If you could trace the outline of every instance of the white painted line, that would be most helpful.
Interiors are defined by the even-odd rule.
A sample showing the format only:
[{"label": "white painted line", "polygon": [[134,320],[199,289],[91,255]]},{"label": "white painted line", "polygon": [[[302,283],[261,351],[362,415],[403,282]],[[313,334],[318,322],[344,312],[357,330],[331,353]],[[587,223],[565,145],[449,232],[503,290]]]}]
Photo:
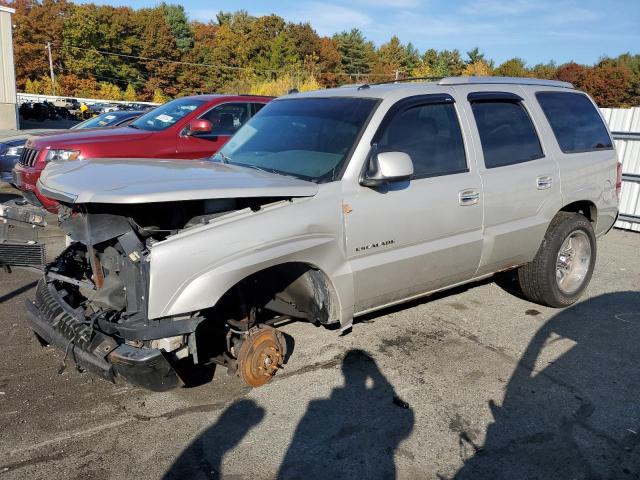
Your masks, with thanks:
[{"label": "white painted line", "polygon": [[17,449],[8,452],[8,456],[16,455],[30,451],[39,449],[63,441],[92,435],[101,431],[114,428],[136,420],[132,418],[115,421],[107,424],[100,425],[87,429],[79,431],[66,433],[62,435],[40,443]]}]

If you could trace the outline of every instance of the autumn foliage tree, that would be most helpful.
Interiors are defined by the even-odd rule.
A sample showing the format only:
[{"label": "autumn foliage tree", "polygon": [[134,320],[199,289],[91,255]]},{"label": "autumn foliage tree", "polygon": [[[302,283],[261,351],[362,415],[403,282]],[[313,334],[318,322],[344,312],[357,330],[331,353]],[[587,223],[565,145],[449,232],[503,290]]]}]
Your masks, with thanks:
[{"label": "autumn foliage tree", "polygon": [[588,92],[602,106],[627,106],[640,104],[640,55],[628,53],[615,58],[603,58],[597,64],[589,66],[571,62],[558,66],[553,61],[530,66],[519,57],[509,58],[497,66],[477,47],[468,51],[427,49],[422,52],[396,35],[377,46],[356,28],[337,33],[331,37],[320,37],[309,23],[289,22],[277,15],[253,16],[246,11],[220,12],[208,22],[190,21],[181,5],[162,2],[155,7],[138,9],[88,3],[73,3],[69,0],[0,0],[0,4],[15,8],[14,48],[18,90],[39,93],[52,93],[46,44],[51,41],[57,92],[69,96],[133,100],[163,100],[182,95],[219,92],[249,93],[254,92],[281,94],[292,88],[304,89],[331,87],[353,82],[391,81],[397,77],[487,76],[491,75],[544,78],[567,81]]}]

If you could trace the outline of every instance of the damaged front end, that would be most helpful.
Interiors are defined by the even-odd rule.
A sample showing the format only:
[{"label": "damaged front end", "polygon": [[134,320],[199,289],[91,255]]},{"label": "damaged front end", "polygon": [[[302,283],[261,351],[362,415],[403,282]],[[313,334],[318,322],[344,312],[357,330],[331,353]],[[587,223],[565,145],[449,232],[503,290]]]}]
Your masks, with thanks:
[{"label": "damaged front end", "polygon": [[[152,218],[144,212],[145,208],[129,208],[128,216],[101,212],[108,210],[98,205],[73,210],[67,207],[61,207],[60,226],[74,242],[53,262],[48,265],[37,287],[35,299],[27,301],[27,310],[32,329],[44,343],[52,344],[65,352],[65,358],[72,358],[77,365],[113,382],[118,375],[130,383],[155,391],[163,391],[176,387],[182,383],[173,365],[180,359],[196,354],[194,331],[203,318],[196,315],[188,315],[150,320],[147,315],[147,302],[149,286],[149,256],[152,245],[173,232],[174,225],[151,225]],[[134,217],[143,217],[149,226],[140,226]],[[162,205],[155,204],[150,212],[163,212]],[[180,207],[181,215],[189,214],[189,205]],[[179,221],[174,213],[172,221]]]}]

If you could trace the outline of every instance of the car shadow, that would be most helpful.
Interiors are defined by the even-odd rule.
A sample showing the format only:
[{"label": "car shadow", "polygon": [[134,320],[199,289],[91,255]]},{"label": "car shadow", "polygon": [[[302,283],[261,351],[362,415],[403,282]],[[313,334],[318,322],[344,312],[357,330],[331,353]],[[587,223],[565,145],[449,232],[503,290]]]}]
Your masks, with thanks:
[{"label": "car shadow", "polygon": [[[494,419],[487,429],[483,447],[470,446],[475,453],[455,475],[455,479],[640,478],[640,386],[638,370],[640,363],[640,293],[630,291],[606,294],[589,299],[560,312],[539,329],[527,347],[509,381],[501,404],[490,401],[489,406]],[[460,442],[464,443],[465,432],[460,432]]]},{"label": "car shadow", "polygon": [[[291,439],[278,473],[269,471],[268,478],[291,479],[361,478],[374,479],[396,478],[394,455],[399,443],[411,433],[414,423],[414,413],[410,406],[400,399],[371,356],[362,350],[349,350],[342,360],[343,385],[333,389],[328,398],[311,400]],[[164,480],[184,478],[197,479],[222,478],[224,455],[242,442],[244,437],[254,428],[265,428],[258,434],[267,439],[273,426],[258,426],[267,412],[251,400],[243,399],[235,402],[225,410],[214,424],[208,428],[183,451],[164,476]],[[270,441],[280,444],[287,440],[278,437]],[[264,448],[269,448],[267,441]]]}]

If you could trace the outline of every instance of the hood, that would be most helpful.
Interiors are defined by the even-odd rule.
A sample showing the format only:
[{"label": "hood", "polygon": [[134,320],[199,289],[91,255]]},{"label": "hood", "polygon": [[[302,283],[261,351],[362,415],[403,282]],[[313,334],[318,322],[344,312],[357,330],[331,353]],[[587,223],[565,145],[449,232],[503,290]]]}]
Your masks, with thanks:
[{"label": "hood", "polygon": [[26,141],[27,138],[32,135],[41,135],[49,133],[58,133],[62,130],[42,129],[26,129],[17,131],[13,134],[0,137],[0,143],[5,144],[14,142],[19,141]]},{"label": "hood", "polygon": [[199,160],[92,159],[83,161],[54,162],[47,165],[38,182],[38,187],[45,196],[68,203],[101,203],[124,204],[227,198],[286,197],[304,197],[316,195],[318,188],[317,184],[287,176],[270,173],[244,167]]},{"label": "hood", "polygon": [[49,147],[54,149],[75,147],[90,143],[123,142],[135,140],[140,140],[150,136],[153,132],[128,127],[108,127],[89,129],[84,129],[68,130],[51,134],[40,135],[36,137],[29,138],[27,142],[27,146],[38,149],[43,149]]}]

